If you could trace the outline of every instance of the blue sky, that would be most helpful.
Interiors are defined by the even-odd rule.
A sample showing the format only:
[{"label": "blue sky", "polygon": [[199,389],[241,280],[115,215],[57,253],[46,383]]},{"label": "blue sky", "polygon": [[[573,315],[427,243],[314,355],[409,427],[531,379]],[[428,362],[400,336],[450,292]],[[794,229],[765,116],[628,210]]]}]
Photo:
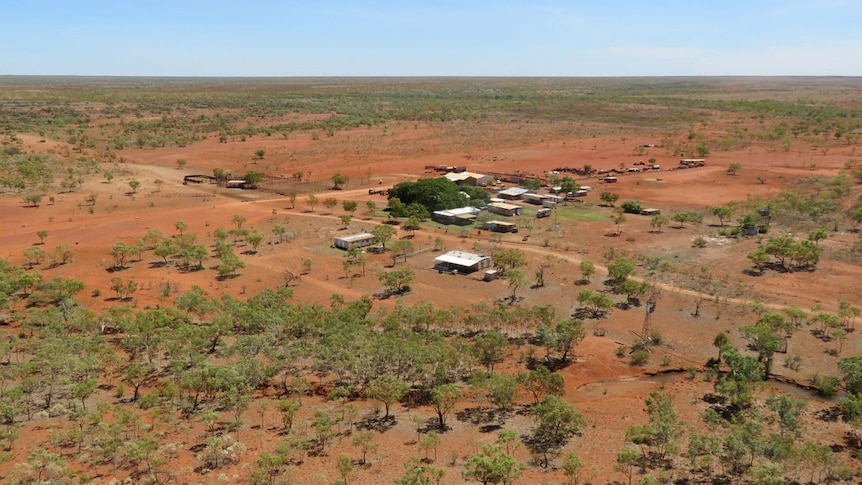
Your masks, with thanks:
[{"label": "blue sky", "polygon": [[38,75],[233,76],[637,76],[688,75],[862,75],[862,0],[589,0],[473,0],[412,1],[406,0],[284,0],[0,0],[0,74]]}]

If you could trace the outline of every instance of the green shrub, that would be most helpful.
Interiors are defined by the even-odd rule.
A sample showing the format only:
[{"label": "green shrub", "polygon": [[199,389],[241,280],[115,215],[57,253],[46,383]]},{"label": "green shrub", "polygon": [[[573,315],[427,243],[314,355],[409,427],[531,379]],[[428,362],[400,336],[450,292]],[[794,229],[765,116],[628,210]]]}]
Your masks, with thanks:
[{"label": "green shrub", "polygon": [[830,375],[822,375],[817,372],[812,379],[812,383],[819,395],[828,398],[832,398],[837,394],[840,384],[840,380],[838,377]]},{"label": "green shrub", "polygon": [[639,201],[633,200],[625,200],[621,205],[621,206],[625,212],[635,214],[639,214],[643,211],[644,207]]},{"label": "green shrub", "polygon": [[649,361],[649,352],[645,350],[635,350],[631,355],[630,364],[640,366],[646,365]]},{"label": "green shrub", "polygon": [[620,358],[624,357],[627,351],[627,347],[625,345],[621,345],[616,348],[614,352],[616,357]]},{"label": "green shrub", "polygon": [[706,247],[707,243],[706,239],[702,237],[698,237],[693,240],[693,246],[698,248],[702,248]]}]

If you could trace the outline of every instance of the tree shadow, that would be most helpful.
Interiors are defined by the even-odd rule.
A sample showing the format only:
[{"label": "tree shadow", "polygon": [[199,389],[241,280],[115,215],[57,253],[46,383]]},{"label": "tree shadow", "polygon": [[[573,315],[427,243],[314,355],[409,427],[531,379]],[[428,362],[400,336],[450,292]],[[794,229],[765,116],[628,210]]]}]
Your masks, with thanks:
[{"label": "tree shadow", "polygon": [[363,420],[356,423],[356,428],[362,430],[371,430],[383,433],[391,429],[398,424],[394,416],[391,415],[387,417],[379,416],[371,416]]}]

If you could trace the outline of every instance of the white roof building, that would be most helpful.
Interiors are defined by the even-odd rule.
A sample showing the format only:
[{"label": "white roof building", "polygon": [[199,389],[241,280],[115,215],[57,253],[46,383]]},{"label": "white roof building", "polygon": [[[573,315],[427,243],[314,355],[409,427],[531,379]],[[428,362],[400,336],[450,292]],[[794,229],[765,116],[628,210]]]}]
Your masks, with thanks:
[{"label": "white roof building", "polygon": [[456,270],[460,272],[468,273],[487,268],[491,266],[491,257],[462,251],[451,251],[435,258],[436,267],[449,270]]},{"label": "white roof building", "polygon": [[498,195],[504,198],[511,199],[515,199],[519,198],[524,194],[525,194],[531,191],[525,188],[519,187],[512,187],[498,192]]}]

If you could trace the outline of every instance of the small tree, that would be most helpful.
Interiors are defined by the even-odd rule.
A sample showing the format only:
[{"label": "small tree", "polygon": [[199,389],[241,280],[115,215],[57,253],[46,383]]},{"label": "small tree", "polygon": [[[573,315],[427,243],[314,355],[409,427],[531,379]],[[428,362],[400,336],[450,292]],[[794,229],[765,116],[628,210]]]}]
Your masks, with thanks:
[{"label": "small tree", "polygon": [[580,263],[579,268],[581,273],[584,281],[589,283],[591,278],[595,273],[595,267],[594,263],[588,260],[584,260]]},{"label": "small tree", "polygon": [[247,187],[252,188],[256,188],[263,180],[263,175],[259,172],[250,170],[246,172],[243,178]]},{"label": "small tree", "polygon": [[252,251],[256,253],[259,247],[263,240],[263,235],[256,231],[252,231],[246,238],[247,243],[252,246]]},{"label": "small tree", "polygon": [[411,236],[415,235],[415,231],[421,229],[421,222],[419,218],[415,216],[410,216],[406,222],[404,223],[402,227],[409,232]]},{"label": "small tree", "polygon": [[810,232],[808,236],[808,240],[813,242],[817,245],[819,245],[819,241],[827,239],[829,237],[829,233],[827,229],[823,227],[820,227]]},{"label": "small tree", "polygon": [[239,214],[235,214],[232,218],[231,222],[236,226],[236,229],[242,229],[243,224],[248,220],[245,216]]},{"label": "small tree", "polygon": [[36,265],[40,264],[45,258],[47,254],[45,250],[39,247],[35,246],[31,246],[26,248],[23,252],[24,256],[28,259],[28,264],[31,268]]},{"label": "small tree", "polygon": [[38,194],[29,194],[24,196],[24,200],[26,204],[30,207],[37,207],[41,204],[42,196]]},{"label": "small tree", "polygon": [[742,167],[742,165],[738,162],[733,162],[728,165],[726,172],[727,175],[736,175],[738,172]]},{"label": "small tree", "polygon": [[466,480],[473,480],[481,482],[485,485],[494,484],[506,484],[511,483],[521,475],[525,467],[523,463],[518,462],[514,457],[508,454],[495,442],[482,447],[481,451],[471,457],[465,462],[463,475]]},{"label": "small tree", "polygon": [[359,431],[354,437],[351,443],[360,450],[362,454],[360,461],[360,464],[365,464],[367,460],[367,455],[369,452],[374,453],[377,449],[377,444],[373,441],[375,433],[371,430]]},{"label": "small tree", "polygon": [[510,292],[509,300],[513,304],[517,299],[517,292],[527,286],[528,282],[523,272],[519,269],[508,269],[503,274],[507,279]]},{"label": "small tree", "polygon": [[629,446],[625,446],[617,455],[614,467],[615,470],[622,473],[627,476],[629,485],[632,485],[632,479],[635,469],[640,458],[640,454],[636,448]]},{"label": "small tree", "polygon": [[581,431],[586,425],[584,418],[577,412],[573,406],[559,396],[549,395],[531,409],[531,414],[536,422],[536,426],[531,433],[532,452],[541,457],[540,464],[544,467],[549,466],[551,457],[556,455],[572,436]]},{"label": "small tree", "polygon": [[607,206],[613,208],[616,202],[619,198],[619,194],[608,192],[602,192],[600,195],[600,200]]},{"label": "small tree", "polygon": [[348,180],[346,177],[339,173],[335,173],[331,178],[333,185],[333,190],[340,190],[347,184]]},{"label": "small tree", "polygon": [[385,248],[386,243],[396,234],[396,229],[390,225],[386,224],[380,224],[371,229],[371,233],[375,238],[376,242]]},{"label": "small tree", "polygon": [[320,202],[318,198],[313,194],[309,194],[306,198],[306,204],[310,209],[311,212],[315,212],[314,211],[315,206],[319,204]]},{"label": "small tree", "polygon": [[430,393],[431,397],[430,404],[436,413],[438,418],[438,428],[442,431],[446,429],[446,418],[456,404],[463,396],[461,389],[454,384],[443,384],[432,389]]},{"label": "small tree", "polygon": [[662,226],[668,224],[669,220],[665,215],[657,214],[651,218],[650,225],[653,228],[660,234]]},{"label": "small tree", "polygon": [[187,160],[182,158],[176,160],[177,169],[180,170],[184,168],[187,164]]},{"label": "small tree", "polygon": [[374,201],[370,200],[366,202],[366,209],[365,214],[369,217],[373,216],[377,209],[376,203]]},{"label": "small tree", "polygon": [[381,273],[379,279],[383,284],[387,293],[392,294],[401,294],[409,290],[410,284],[413,280],[415,275],[414,271],[410,268],[401,268],[395,270]]},{"label": "small tree", "polygon": [[263,160],[266,153],[266,150],[263,148],[259,148],[255,150],[253,159],[256,160]]},{"label": "small tree", "polygon": [[390,406],[402,399],[409,389],[409,385],[401,379],[391,374],[386,374],[372,381],[369,385],[365,394],[368,397],[380,401],[384,406],[385,414],[383,419],[388,419],[390,415]]},{"label": "small tree", "polygon": [[36,234],[40,241],[40,244],[44,244],[44,242],[48,235],[48,231],[46,230],[37,230]]},{"label": "small tree", "polygon": [[477,337],[472,347],[472,353],[478,363],[486,368],[488,374],[492,373],[495,365],[502,362],[505,355],[505,351],[508,345],[508,339],[497,330],[491,330]]},{"label": "small tree", "polygon": [[408,240],[399,240],[392,243],[390,249],[392,260],[392,266],[394,267],[396,263],[399,258],[406,262],[408,256],[414,252],[414,246],[412,242]]},{"label": "small tree", "polygon": [[611,218],[616,226],[616,234],[619,235],[621,234],[621,224],[626,221],[626,217],[624,211],[615,209],[611,217]]},{"label": "small tree", "polygon": [[566,458],[563,464],[564,473],[568,480],[569,485],[579,485],[580,470],[584,465],[583,461],[575,454],[571,453]]},{"label": "small tree", "polygon": [[272,231],[274,235],[278,236],[278,240],[280,243],[283,242],[284,234],[286,233],[286,229],[285,225],[281,224],[274,224],[272,228]]},{"label": "small tree", "polygon": [[128,182],[128,183],[133,193],[136,193],[141,184],[140,182],[134,179],[133,179]]},{"label": "small tree", "polygon": [[353,201],[343,201],[342,203],[342,207],[344,211],[349,213],[352,217],[353,216],[358,207],[358,206],[357,202]]},{"label": "small tree", "polygon": [[731,207],[724,205],[720,206],[716,206],[712,208],[712,214],[718,218],[722,227],[724,227],[726,221],[728,221],[732,218],[734,211]]},{"label": "small tree", "polygon": [[333,212],[334,207],[338,205],[338,200],[332,197],[328,197],[324,199],[323,204],[329,211],[331,215]]}]

